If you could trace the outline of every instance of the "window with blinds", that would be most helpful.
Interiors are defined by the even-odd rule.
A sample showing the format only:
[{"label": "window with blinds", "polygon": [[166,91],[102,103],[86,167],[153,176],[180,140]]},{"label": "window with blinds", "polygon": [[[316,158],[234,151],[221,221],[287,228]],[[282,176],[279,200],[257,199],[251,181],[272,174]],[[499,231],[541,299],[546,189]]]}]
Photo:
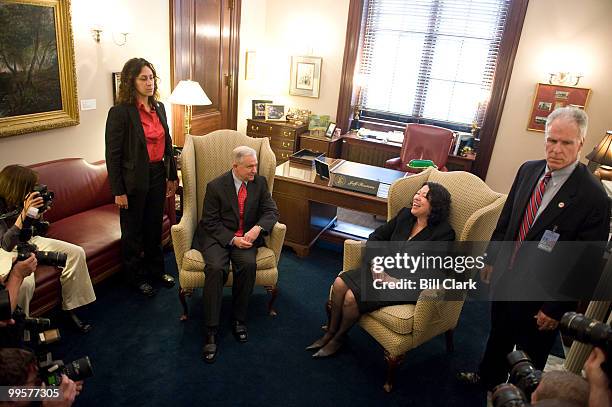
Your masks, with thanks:
[{"label": "window with blinds", "polygon": [[369,0],[361,42],[361,53],[359,69],[362,85],[360,97],[362,109],[368,112],[382,112],[414,118],[469,125],[474,121],[481,125],[493,81],[499,47],[507,16],[510,0]]}]

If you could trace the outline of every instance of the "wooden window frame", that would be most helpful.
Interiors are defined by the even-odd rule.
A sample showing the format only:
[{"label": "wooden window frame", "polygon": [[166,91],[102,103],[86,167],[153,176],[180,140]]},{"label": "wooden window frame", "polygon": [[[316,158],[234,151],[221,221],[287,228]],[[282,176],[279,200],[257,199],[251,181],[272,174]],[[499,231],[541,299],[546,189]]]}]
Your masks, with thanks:
[{"label": "wooden window frame", "polygon": [[[528,5],[529,0],[516,0],[511,2],[508,13],[507,21],[501,41],[496,70],[493,82],[491,95],[480,134],[480,142],[476,159],[473,166],[472,172],[484,180],[487,174],[507,94],[513,66]],[[342,71],[337,113],[336,116],[337,126],[344,130],[348,129],[351,124],[352,108],[355,103],[357,95],[353,91],[353,78],[358,58],[359,44],[364,22],[363,16],[368,5],[368,0],[350,0]],[[379,127],[384,128],[384,123]]]}]

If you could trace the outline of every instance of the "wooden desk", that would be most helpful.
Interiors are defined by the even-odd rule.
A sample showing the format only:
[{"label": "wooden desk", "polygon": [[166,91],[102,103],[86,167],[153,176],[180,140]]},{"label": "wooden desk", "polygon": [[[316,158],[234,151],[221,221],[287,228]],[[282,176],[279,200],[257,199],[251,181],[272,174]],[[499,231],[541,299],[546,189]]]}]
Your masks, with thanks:
[{"label": "wooden desk", "polygon": [[[311,166],[294,163],[288,161],[276,167],[273,196],[280,213],[280,222],[288,225],[284,243],[294,249],[299,256],[307,256],[310,247],[323,232],[335,222],[337,214],[337,206],[386,217],[387,213],[387,200],[378,197],[328,186],[329,181],[320,179]],[[374,174],[383,172],[386,177],[397,179],[404,177],[405,173],[393,170],[363,165],[361,169],[366,172],[370,171]],[[341,160],[326,158],[331,168]]]},{"label": "wooden desk", "polygon": [[[362,138],[353,133],[349,133],[341,136],[342,140],[341,153],[341,159],[377,166],[384,167],[385,162],[392,158],[399,157],[402,143],[390,142],[384,142],[380,140],[369,138]],[[449,154],[446,167],[451,171],[456,170],[471,172],[474,160],[474,158],[461,157]]]}]

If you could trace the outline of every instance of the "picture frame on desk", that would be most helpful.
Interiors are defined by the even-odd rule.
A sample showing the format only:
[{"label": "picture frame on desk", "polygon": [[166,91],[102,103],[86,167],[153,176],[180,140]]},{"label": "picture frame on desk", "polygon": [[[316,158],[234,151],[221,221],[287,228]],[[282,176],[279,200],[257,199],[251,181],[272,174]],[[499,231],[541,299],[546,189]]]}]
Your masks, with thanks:
[{"label": "picture frame on desk", "polygon": [[332,122],[331,121],[328,125],[328,126],[325,133],[325,137],[330,138],[334,135],[334,131],[336,127],[336,123]]},{"label": "picture frame on desk", "polygon": [[265,105],[273,103],[273,101],[271,100],[252,100],[252,119],[257,119],[264,120],[265,118]]},{"label": "picture frame on desk", "polygon": [[277,104],[265,104],[265,120],[270,121],[285,121],[285,106]]}]

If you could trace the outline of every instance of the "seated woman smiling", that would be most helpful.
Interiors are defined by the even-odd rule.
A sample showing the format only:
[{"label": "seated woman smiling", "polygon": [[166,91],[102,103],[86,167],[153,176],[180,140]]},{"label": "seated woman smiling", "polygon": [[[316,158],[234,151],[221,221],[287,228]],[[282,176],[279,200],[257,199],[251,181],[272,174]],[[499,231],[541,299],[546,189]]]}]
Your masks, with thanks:
[{"label": "seated woman smiling", "polygon": [[[450,194],[442,185],[432,182],[426,182],[416,193],[412,199],[411,206],[401,209],[395,217],[375,230],[369,237],[367,243],[386,241],[455,241],[455,233],[448,221],[451,199]],[[361,287],[371,287],[374,279],[373,272],[368,261],[364,261],[362,268],[345,272],[336,278],[333,284],[333,289],[331,301],[331,316],[328,330],[325,335],[307,347],[306,350],[319,350],[312,356],[318,358],[330,356],[336,353],[342,346],[346,333],[359,319],[362,314],[374,311],[382,307],[407,302],[375,301],[366,301]],[[384,279],[393,279],[386,274]],[[382,278],[378,273],[374,278]]]}]

